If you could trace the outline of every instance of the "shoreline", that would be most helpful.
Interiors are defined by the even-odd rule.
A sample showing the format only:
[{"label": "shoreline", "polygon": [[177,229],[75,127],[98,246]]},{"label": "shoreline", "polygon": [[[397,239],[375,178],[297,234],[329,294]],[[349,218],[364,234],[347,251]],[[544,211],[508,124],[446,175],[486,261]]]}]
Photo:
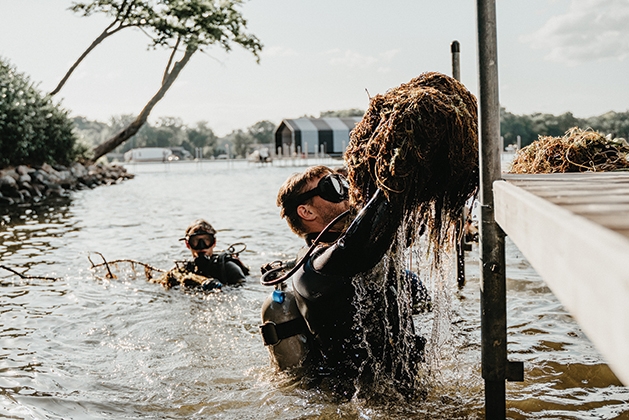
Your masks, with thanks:
[{"label": "shoreline", "polygon": [[50,197],[68,197],[71,191],[87,189],[92,189],[98,186],[115,184],[135,177],[122,166],[116,165],[93,164],[86,167],[80,163],[76,162],[68,167],[60,165],[52,165],[45,163],[40,166],[34,166],[22,165],[0,169],[0,207],[40,202]]}]

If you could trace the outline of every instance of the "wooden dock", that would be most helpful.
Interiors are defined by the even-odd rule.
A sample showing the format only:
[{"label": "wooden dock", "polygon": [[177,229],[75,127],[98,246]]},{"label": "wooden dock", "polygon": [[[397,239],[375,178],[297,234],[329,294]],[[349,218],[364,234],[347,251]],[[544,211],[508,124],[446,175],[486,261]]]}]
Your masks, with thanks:
[{"label": "wooden dock", "polygon": [[503,179],[493,182],[495,219],[579,324],[587,336],[595,345],[616,375],[625,385],[629,385],[629,173],[609,172],[603,173],[540,174],[536,175],[504,175]]}]

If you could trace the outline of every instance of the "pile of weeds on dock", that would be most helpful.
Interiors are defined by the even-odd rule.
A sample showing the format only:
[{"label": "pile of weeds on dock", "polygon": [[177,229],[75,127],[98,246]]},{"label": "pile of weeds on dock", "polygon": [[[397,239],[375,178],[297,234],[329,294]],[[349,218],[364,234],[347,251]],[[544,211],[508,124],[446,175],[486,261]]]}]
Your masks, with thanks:
[{"label": "pile of weeds on dock", "polygon": [[516,155],[508,172],[517,174],[561,173],[572,172],[600,172],[620,170],[629,170],[629,143],[623,138],[612,139],[611,136],[605,136],[598,132],[588,129],[584,130],[577,127],[573,127],[565,133],[564,137],[541,136],[538,140],[520,150]]},{"label": "pile of weeds on dock", "polygon": [[366,114],[350,134],[350,143],[345,154],[345,160],[348,170],[351,203],[358,208],[362,207],[378,187],[386,194],[394,209],[406,223],[409,228],[409,239],[417,232],[426,232],[434,248],[438,249],[448,241],[447,229],[458,217],[467,200],[474,195],[478,187],[477,100],[458,80],[437,72],[424,73],[408,82],[372,98]]}]

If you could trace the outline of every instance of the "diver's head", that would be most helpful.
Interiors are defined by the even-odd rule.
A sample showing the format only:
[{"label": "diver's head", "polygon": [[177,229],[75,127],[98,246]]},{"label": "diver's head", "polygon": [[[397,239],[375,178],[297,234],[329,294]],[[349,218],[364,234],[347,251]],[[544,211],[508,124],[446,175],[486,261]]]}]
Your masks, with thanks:
[{"label": "diver's head", "polygon": [[202,219],[197,219],[189,225],[185,233],[185,237],[181,239],[184,240],[187,248],[190,250],[194,258],[203,255],[209,256],[213,254],[213,250],[216,244],[216,230],[206,221]]},{"label": "diver's head", "polygon": [[301,236],[305,236],[309,233],[319,232],[336,217],[349,208],[348,199],[348,184],[344,177],[325,166],[314,166],[302,173],[294,174],[284,182],[278,193],[277,204],[281,209],[281,217],[285,218],[292,231]]}]

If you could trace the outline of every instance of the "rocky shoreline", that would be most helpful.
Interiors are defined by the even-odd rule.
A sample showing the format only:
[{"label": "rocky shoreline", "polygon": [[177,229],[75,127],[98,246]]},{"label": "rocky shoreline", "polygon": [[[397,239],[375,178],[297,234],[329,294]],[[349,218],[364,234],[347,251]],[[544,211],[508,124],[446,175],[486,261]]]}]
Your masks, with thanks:
[{"label": "rocky shoreline", "polygon": [[0,169],[0,206],[8,206],[26,203],[35,203],[50,197],[66,197],[73,191],[91,188],[102,185],[109,185],[119,183],[127,179],[132,179],[135,175],[127,173],[125,167],[113,165],[93,164],[87,167],[77,162],[68,167],[57,165],[53,166],[46,164],[35,167],[21,165],[14,168]]}]

